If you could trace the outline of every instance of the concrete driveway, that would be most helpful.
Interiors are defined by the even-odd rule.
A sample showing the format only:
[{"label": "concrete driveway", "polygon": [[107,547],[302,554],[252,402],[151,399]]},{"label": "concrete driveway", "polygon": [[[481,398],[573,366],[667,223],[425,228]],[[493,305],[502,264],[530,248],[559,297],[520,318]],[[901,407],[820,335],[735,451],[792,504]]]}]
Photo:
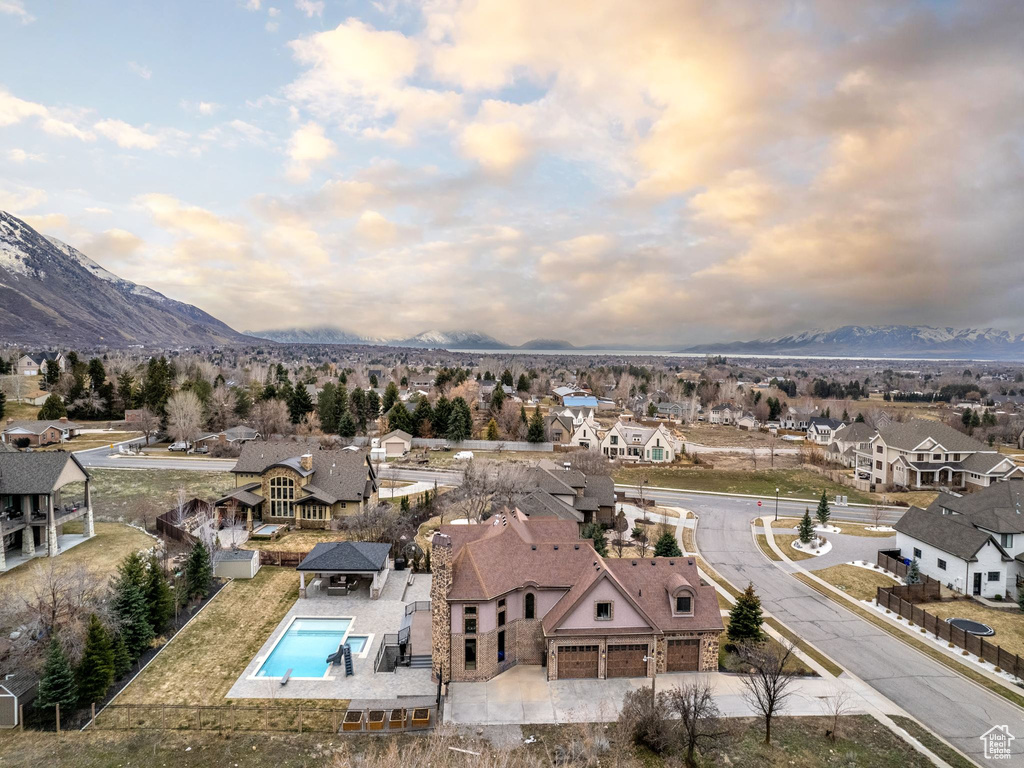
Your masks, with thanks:
[{"label": "concrete driveway", "polygon": [[[450,683],[445,706],[445,722],[470,725],[525,724],[580,722],[610,722],[617,719],[624,695],[631,690],[652,688],[649,678],[631,678],[547,681],[544,667],[523,665],[515,667],[487,682]],[[724,716],[745,717],[753,714],[743,695],[740,676],[717,673],[705,674],[660,674],[655,681],[659,692],[702,678],[712,683],[716,702]],[[820,678],[806,678],[797,681],[786,707],[786,715],[822,715],[820,698],[833,692],[838,682]],[[885,706],[885,702],[869,694],[867,699],[855,695],[853,712],[866,712],[872,707]]]}]

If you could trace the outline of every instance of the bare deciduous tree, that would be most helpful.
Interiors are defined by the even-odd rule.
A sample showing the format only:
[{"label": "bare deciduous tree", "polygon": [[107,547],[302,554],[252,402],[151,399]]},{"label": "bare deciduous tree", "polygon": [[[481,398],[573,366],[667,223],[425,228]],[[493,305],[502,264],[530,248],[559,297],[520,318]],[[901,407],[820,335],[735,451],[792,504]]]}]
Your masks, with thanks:
[{"label": "bare deciduous tree", "polygon": [[310,436],[314,436],[322,434],[320,418],[316,412],[311,412],[304,415],[302,422],[298,426],[296,431],[298,435]]},{"label": "bare deciduous tree", "polygon": [[147,447],[151,438],[154,437],[159,429],[160,422],[158,417],[147,406],[139,410],[135,424],[145,437]]},{"label": "bare deciduous tree", "polygon": [[194,439],[203,423],[203,407],[201,401],[193,392],[187,390],[174,393],[168,400],[166,408],[168,429],[175,441],[190,441]]},{"label": "bare deciduous tree", "polygon": [[522,436],[523,431],[525,427],[521,420],[521,404],[517,403],[510,399],[506,399],[502,406],[501,410],[494,416],[502,432],[511,440],[519,440]]},{"label": "bare deciduous tree", "polygon": [[712,686],[705,678],[668,690],[664,695],[669,709],[679,717],[679,736],[680,746],[685,752],[685,763],[692,768],[697,766],[696,755],[726,734],[727,730],[722,725],[721,713],[714,700]]},{"label": "bare deciduous tree", "polygon": [[834,742],[838,737],[838,727],[840,719],[850,713],[853,709],[851,692],[845,687],[837,684],[831,691],[820,699],[819,703],[825,716],[831,718],[832,726],[825,734]]},{"label": "bare deciduous tree", "polygon": [[789,642],[778,643],[763,641],[745,643],[738,646],[737,651],[740,658],[751,669],[750,673],[742,678],[745,698],[752,708],[760,714],[765,724],[765,744],[771,744],[771,726],[773,717],[783,711],[787,700],[791,693],[790,687],[795,677],[789,668],[789,662],[795,647]]},{"label": "bare deciduous tree", "polygon": [[572,468],[588,476],[610,476],[612,469],[612,463],[598,450],[580,450],[572,453],[569,460]]},{"label": "bare deciduous tree", "polygon": [[220,431],[229,427],[234,418],[234,412],[236,405],[236,398],[234,392],[226,386],[220,386],[213,389],[208,407],[210,429]]},{"label": "bare deciduous tree", "polygon": [[287,406],[283,401],[276,399],[269,399],[255,404],[252,409],[251,416],[253,427],[264,440],[270,439],[273,434],[285,434],[290,426],[290,418]]}]

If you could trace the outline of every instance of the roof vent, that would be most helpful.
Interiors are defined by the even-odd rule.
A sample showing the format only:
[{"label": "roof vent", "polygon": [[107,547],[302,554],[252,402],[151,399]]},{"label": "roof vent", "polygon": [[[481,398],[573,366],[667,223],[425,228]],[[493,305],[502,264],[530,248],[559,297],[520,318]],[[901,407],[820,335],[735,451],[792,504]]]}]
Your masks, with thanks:
[{"label": "roof vent", "polygon": [[531,545],[531,549],[532,551],[536,551],[537,548],[536,545]]},{"label": "roof vent", "polygon": [[652,559],[651,562],[652,567],[656,566],[656,561]]},{"label": "roof vent", "polygon": [[579,544],[575,544],[574,547],[575,550],[579,550]]},{"label": "roof vent", "polygon": [[637,561],[635,560],[633,560],[631,564],[635,567],[637,565]]},{"label": "roof vent", "polygon": [[670,566],[674,566],[674,560],[670,560],[669,563]]},{"label": "roof vent", "polygon": [[559,545],[555,544],[553,549],[557,551],[559,549]]}]

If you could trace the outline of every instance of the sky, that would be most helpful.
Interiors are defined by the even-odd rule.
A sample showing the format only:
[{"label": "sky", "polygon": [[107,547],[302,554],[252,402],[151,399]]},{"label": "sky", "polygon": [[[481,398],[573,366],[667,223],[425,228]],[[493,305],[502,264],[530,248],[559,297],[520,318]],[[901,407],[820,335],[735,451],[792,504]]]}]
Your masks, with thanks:
[{"label": "sky", "polygon": [[374,337],[404,337],[430,329],[482,331],[512,344],[539,337],[584,343],[679,344],[762,337],[853,323],[988,326],[1024,332],[1024,2],[927,2],[616,0],[381,0],[369,3],[323,0],[216,0],[151,3],[0,0],[0,208],[78,248],[110,271],[207,310],[240,331],[329,325]]}]

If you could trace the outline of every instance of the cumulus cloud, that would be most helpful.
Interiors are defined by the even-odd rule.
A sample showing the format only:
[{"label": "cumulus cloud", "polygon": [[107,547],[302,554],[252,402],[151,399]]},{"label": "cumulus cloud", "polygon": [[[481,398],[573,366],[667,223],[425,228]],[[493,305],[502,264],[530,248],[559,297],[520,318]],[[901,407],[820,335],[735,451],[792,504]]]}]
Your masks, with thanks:
[{"label": "cumulus cloud", "polygon": [[152,76],[152,72],[150,68],[131,60],[128,64],[128,69],[144,80],[150,80]]},{"label": "cumulus cloud", "polygon": [[315,122],[308,122],[299,128],[293,133],[288,145],[287,153],[290,161],[287,172],[288,178],[293,181],[300,182],[308,179],[315,168],[336,154],[337,149],[334,143],[326,137],[323,126]]},{"label": "cumulus cloud", "polygon": [[148,133],[121,120],[106,119],[96,123],[93,127],[97,133],[113,141],[122,148],[154,149],[160,145],[161,141],[159,137]]},{"label": "cumulus cloud", "polygon": [[314,16],[322,16],[324,10],[325,4],[322,0],[295,0],[295,7],[301,12],[311,19]]},{"label": "cumulus cloud", "polygon": [[22,186],[10,186],[0,184],[0,210],[8,211],[15,214],[35,208],[45,202],[48,198],[46,191],[42,189]]}]

